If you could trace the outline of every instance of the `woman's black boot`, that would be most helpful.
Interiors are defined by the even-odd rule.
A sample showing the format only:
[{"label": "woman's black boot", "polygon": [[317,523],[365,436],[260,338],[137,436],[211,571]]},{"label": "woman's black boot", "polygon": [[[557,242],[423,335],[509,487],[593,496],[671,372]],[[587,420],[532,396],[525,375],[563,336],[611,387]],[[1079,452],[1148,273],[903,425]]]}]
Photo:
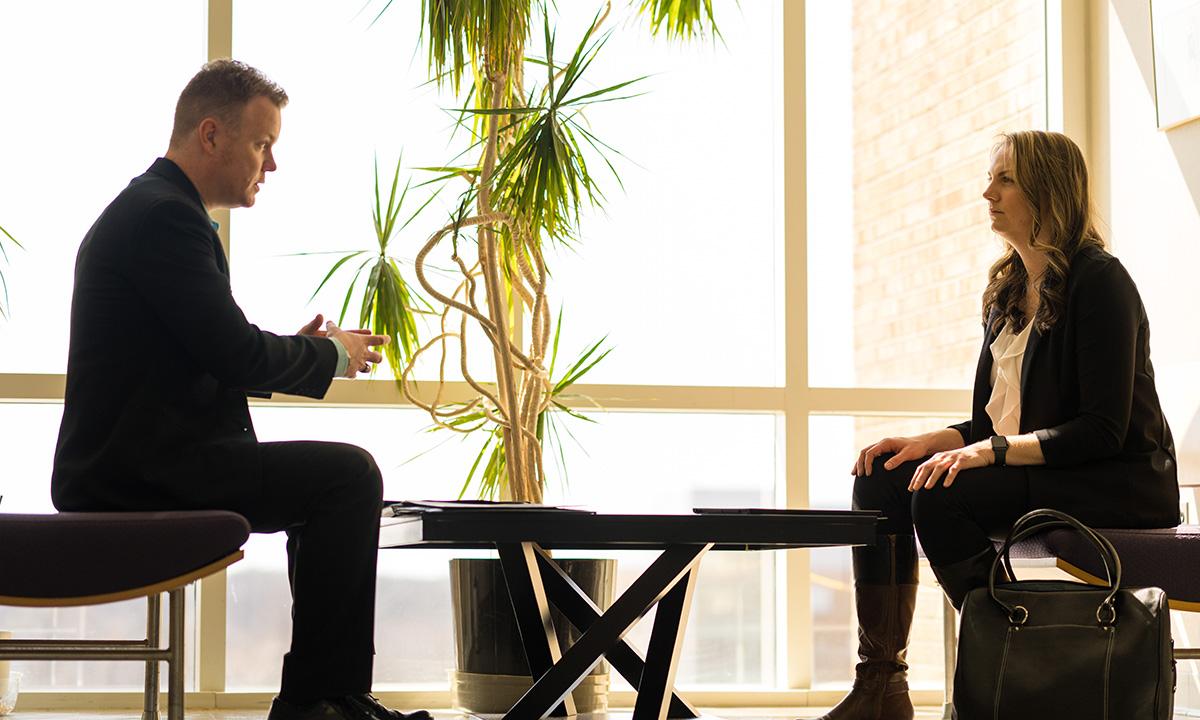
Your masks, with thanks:
[{"label": "woman's black boot", "polygon": [[988,577],[997,554],[995,548],[990,546],[986,549],[963,560],[945,565],[933,565],[932,569],[941,586],[956,610],[960,610],[967,594],[970,590],[988,585]]},{"label": "woman's black boot", "polygon": [[858,620],[859,656],[854,684],[849,694],[835,707],[818,720],[912,720],[914,713],[908,692],[906,650],[914,613],[918,583],[917,554],[913,535],[881,535],[874,546],[856,547],[852,549],[855,584],[855,602]]}]

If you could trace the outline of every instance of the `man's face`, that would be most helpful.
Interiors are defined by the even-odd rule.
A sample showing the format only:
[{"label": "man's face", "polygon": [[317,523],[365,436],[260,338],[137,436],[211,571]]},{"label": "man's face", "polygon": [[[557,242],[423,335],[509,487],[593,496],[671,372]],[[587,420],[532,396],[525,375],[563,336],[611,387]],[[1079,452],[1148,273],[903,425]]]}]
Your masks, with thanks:
[{"label": "man's face", "polygon": [[265,182],[266,174],[275,170],[276,166],[273,156],[273,146],[279,135],[281,124],[281,110],[266,97],[259,96],[252,99],[243,109],[239,126],[226,134],[226,140],[218,149],[219,197],[213,199],[213,205],[219,207],[249,207],[253,205],[261,183]]}]

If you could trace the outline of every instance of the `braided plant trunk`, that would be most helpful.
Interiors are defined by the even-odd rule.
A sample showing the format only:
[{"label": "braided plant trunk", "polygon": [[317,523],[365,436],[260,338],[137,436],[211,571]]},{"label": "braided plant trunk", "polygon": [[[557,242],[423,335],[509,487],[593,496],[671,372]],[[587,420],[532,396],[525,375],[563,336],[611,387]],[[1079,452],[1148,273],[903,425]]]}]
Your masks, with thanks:
[{"label": "braided plant trunk", "polygon": [[[500,149],[511,141],[511,131],[501,131],[509,115],[486,115],[485,144],[477,184],[476,215],[448,224],[435,233],[418,254],[415,264],[418,281],[425,291],[443,304],[440,333],[416,351],[400,378],[402,390],[410,401],[428,411],[437,426],[464,433],[477,431],[489,423],[500,429],[507,482],[499,487],[503,499],[534,503],[542,503],[545,478],[541,444],[536,432],[539,415],[548,408],[551,398],[548,372],[544,366],[549,340],[550,317],[546,300],[547,272],[540,247],[517,220],[493,208],[492,178]],[[452,257],[463,279],[450,297],[433,286],[426,272],[427,256],[450,234],[472,226],[476,227],[479,241],[477,262],[469,267],[456,252]],[[476,321],[491,345],[497,376],[495,392],[472,377],[467,367],[467,320]],[[459,342],[460,371],[478,396],[466,404],[453,405],[442,402],[450,339]],[[438,391],[431,403],[417,398],[412,372],[418,357],[436,347],[440,353]],[[517,327],[510,306],[517,304],[529,313],[531,329],[528,349],[525,353],[514,343]],[[509,76],[503,74],[487,78],[492,108],[501,106]],[[506,254],[516,260],[505,264],[499,236],[502,229],[516,246]],[[481,278],[484,290],[484,308],[476,299]],[[455,315],[460,315],[458,332],[449,329]],[[521,95],[522,87],[509,88],[509,97]],[[460,422],[465,418],[480,418],[477,422]]]}]

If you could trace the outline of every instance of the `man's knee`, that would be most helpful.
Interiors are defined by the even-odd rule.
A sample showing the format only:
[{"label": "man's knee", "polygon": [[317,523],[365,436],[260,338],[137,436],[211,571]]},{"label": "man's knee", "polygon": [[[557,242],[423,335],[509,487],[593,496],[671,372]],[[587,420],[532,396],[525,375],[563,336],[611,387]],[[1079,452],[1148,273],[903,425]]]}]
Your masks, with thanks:
[{"label": "man's knee", "polygon": [[332,446],[338,454],[337,463],[342,480],[365,497],[381,500],[383,492],[382,474],[372,454],[363,448],[350,444],[333,442]]}]

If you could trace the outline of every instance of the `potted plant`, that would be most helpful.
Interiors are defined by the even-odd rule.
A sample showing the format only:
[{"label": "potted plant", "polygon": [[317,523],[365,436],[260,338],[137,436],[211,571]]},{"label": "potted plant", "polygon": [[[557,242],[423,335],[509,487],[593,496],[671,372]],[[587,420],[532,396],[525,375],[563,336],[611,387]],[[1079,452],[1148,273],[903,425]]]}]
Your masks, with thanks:
[{"label": "potted plant", "polygon": [[[599,89],[586,88],[580,78],[599,57],[611,30],[603,29],[612,5],[607,1],[567,56],[555,57],[556,37],[548,5],[527,0],[421,0],[423,34],[432,80],[452,87],[463,100],[458,124],[470,133],[469,163],[457,159],[432,169],[443,189],[461,187],[452,217],[424,240],[414,255],[415,287],[400,274],[400,260],[389,252],[394,236],[414,220],[424,206],[399,222],[412,183],[401,186],[399,162],[386,193],[376,169],[374,220],[378,249],[345,254],[333,266],[320,285],[324,286],[338,271],[356,269],[342,305],[345,315],[360,279],[364,281],[358,320],[376,333],[393,336],[386,355],[403,396],[428,413],[435,427],[447,432],[483,434],[484,442],[466,474],[465,492],[477,476],[482,496],[540,504],[547,479],[545,449],[557,413],[583,417],[563,400],[568,389],[607,354],[602,340],[585,349],[562,373],[555,373],[562,309],[554,320],[549,299],[548,247],[580,240],[580,208],[601,206],[604,196],[593,168],[598,157],[619,184],[608,147],[580,118],[588,104],[620,99],[641,77]],[[459,676],[521,677],[526,688],[530,681],[498,565],[454,560],[451,589],[456,600]],[[651,30],[677,39],[717,32],[710,0],[633,0],[640,14],[649,18]],[[611,600],[615,561],[573,561],[566,568],[602,608]],[[471,375],[465,357],[478,351],[470,326],[481,333],[495,370],[495,382],[482,382]],[[413,376],[418,361],[428,353],[435,357],[440,373],[432,395],[418,393]],[[476,396],[462,403],[443,400],[447,365],[457,367]],[[503,711],[513,703],[507,696],[490,703],[467,701],[460,691],[459,701],[475,712]],[[435,276],[428,271],[431,258],[456,270],[453,280]],[[430,337],[420,338],[418,314],[436,318],[436,330]],[[535,33],[545,45],[545,57],[530,58],[525,48]],[[575,695],[578,710],[603,709],[603,703]],[[504,679],[492,685],[520,694]],[[496,661],[479,673],[485,658]]]}]

